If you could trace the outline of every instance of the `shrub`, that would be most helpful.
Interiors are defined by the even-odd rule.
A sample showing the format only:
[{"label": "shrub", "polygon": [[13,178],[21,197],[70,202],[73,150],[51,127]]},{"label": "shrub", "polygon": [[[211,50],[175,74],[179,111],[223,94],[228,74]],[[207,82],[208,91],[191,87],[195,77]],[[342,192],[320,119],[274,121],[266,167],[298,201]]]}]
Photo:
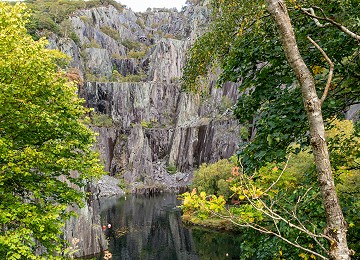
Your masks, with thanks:
[{"label": "shrub", "polygon": [[192,186],[197,188],[199,192],[204,192],[207,194],[213,194],[218,196],[221,195],[225,197],[226,200],[231,194],[228,183],[226,181],[231,177],[232,169],[236,164],[234,163],[235,157],[230,160],[226,159],[220,160],[213,164],[205,164],[207,163],[202,164],[198,170],[194,172],[194,177]]},{"label": "shrub", "polygon": [[87,16],[80,16],[80,18],[79,16],[80,20],[84,22],[84,23],[91,24],[91,19]]},{"label": "shrub", "polygon": [[104,26],[99,29],[105,34],[118,41],[120,40],[120,36],[118,32],[119,31],[117,31],[109,26]]},{"label": "shrub", "polygon": [[147,74],[130,74],[132,75],[128,75],[122,78],[120,82],[140,82],[145,81],[147,76],[145,75]]},{"label": "shrub", "polygon": [[83,44],[82,48],[86,49],[87,48],[101,48],[100,44],[94,39],[93,39],[88,43]]},{"label": "shrub", "polygon": [[142,120],[140,124],[143,128],[152,128],[153,126],[153,122],[151,121]]},{"label": "shrub", "polygon": [[133,41],[129,39],[126,39],[122,41],[121,44],[129,50],[140,51],[141,49],[141,45],[142,47],[141,43],[134,41]]},{"label": "shrub", "polygon": [[136,24],[138,24],[140,28],[145,29],[145,25],[143,20],[139,18],[136,20]]},{"label": "shrub", "polygon": [[175,174],[177,172],[177,168],[176,165],[170,164],[166,167],[167,172],[170,174]]},{"label": "shrub", "polygon": [[75,43],[75,44],[79,46],[81,42],[80,39],[77,34],[73,31],[71,31],[69,35],[69,38],[72,39]]},{"label": "shrub", "polygon": [[108,115],[106,114],[92,113],[91,117],[91,121],[92,125],[100,127],[111,127],[113,124],[112,118]]},{"label": "shrub", "polygon": [[128,52],[128,58],[140,59],[145,57],[146,53],[145,51],[132,51],[132,50]]}]

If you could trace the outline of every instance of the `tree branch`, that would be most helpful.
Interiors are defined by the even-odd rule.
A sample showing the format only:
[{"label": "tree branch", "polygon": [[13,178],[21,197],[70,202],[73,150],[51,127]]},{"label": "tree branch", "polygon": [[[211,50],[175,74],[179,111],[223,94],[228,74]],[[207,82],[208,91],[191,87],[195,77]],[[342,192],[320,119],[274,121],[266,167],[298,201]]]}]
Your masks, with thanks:
[{"label": "tree branch", "polygon": [[[325,27],[331,23],[329,23],[321,24],[317,18],[313,17],[311,17],[317,26],[322,28]],[[304,13],[304,11],[309,12],[311,12],[309,13],[313,16],[316,16],[313,8],[303,8],[301,9]]]},{"label": "tree branch", "polygon": [[347,28],[341,24],[325,16],[325,15],[321,8],[317,7],[316,8],[321,10],[324,16],[325,17],[320,17],[314,14],[309,13],[307,8],[301,8],[300,10],[305,14],[314,19],[323,20],[328,22],[333,25],[334,25],[340,29],[342,31],[351,37],[359,41],[360,41],[360,35],[357,34],[351,31]]},{"label": "tree branch", "polygon": [[243,220],[246,224],[242,224],[234,220],[235,219],[231,216],[227,217],[221,214],[212,211],[213,214],[218,217],[222,219],[226,219],[233,223],[235,225],[243,227],[249,227],[258,231],[262,233],[270,234],[275,236],[289,244],[295,247],[300,249],[317,256],[321,259],[328,259],[328,258],[314,251],[303,246],[302,246],[296,242],[293,242],[284,237],[280,234],[278,233],[268,229],[262,226],[256,225],[258,224],[253,224]]},{"label": "tree branch", "polygon": [[307,37],[307,38],[322,54],[328,63],[329,63],[330,67],[328,78],[323,94],[320,101],[322,106],[324,100],[325,100],[329,90],[331,83],[333,75],[334,68],[334,64],[323,50],[317,43],[308,36]]},{"label": "tree branch", "polygon": [[286,169],[288,165],[290,157],[292,156],[290,154],[283,169],[279,175],[276,181],[271,184],[266,190],[264,193],[267,193],[280,179],[282,175]]}]

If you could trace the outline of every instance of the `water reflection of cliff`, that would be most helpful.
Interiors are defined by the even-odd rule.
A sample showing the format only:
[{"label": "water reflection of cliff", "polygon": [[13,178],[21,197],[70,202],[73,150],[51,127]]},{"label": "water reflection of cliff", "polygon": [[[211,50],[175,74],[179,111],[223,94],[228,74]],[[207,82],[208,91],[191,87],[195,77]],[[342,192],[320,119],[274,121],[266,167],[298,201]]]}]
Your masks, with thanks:
[{"label": "water reflection of cliff", "polygon": [[112,223],[111,231],[107,229],[107,233],[109,240],[109,247],[114,260],[133,259],[225,259],[235,259],[239,256],[239,241],[234,240],[234,236],[228,234],[216,232],[210,232],[196,229],[192,230],[187,228],[182,224],[179,211],[176,207],[178,203],[176,196],[167,194],[148,198],[141,196],[131,196],[115,199],[108,199],[102,202],[102,213],[101,218],[103,224]]}]

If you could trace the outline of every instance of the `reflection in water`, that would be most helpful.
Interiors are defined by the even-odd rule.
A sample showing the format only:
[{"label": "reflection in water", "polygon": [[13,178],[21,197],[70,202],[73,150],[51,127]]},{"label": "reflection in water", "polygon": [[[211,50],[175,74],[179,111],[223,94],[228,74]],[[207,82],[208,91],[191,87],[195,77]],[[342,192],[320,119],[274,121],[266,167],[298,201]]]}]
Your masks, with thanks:
[{"label": "reflection in water", "polygon": [[[165,194],[152,197],[139,196],[133,195],[127,197],[107,199],[102,202],[102,210],[101,217],[103,225],[112,224],[111,229],[105,228],[109,241],[109,250],[112,254],[112,259],[116,260],[129,259],[233,259],[237,259],[240,254],[239,244],[240,240],[237,236],[227,233],[211,231],[206,231],[202,229],[194,228],[189,229],[182,224],[179,209],[176,207],[179,203],[174,194]],[[104,259],[102,256],[97,259]]]}]

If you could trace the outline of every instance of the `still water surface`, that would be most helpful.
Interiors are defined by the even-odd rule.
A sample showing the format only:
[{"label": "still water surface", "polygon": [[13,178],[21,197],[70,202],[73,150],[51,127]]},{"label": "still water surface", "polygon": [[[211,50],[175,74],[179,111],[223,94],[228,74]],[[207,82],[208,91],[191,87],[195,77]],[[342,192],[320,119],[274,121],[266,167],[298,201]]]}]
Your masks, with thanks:
[{"label": "still water surface", "polygon": [[[144,196],[134,195],[118,198],[112,198],[102,201],[101,221],[103,225],[111,224],[112,227],[106,231],[109,242],[109,250],[112,254],[112,260],[135,259],[169,259],[173,260],[180,259],[239,259],[240,252],[239,245],[241,242],[240,236],[231,233],[211,231],[199,228],[185,226],[181,221],[180,212],[178,208],[179,202],[174,194],[164,194],[156,196],[148,197]],[[99,256],[98,259],[103,259],[103,256]]]}]

